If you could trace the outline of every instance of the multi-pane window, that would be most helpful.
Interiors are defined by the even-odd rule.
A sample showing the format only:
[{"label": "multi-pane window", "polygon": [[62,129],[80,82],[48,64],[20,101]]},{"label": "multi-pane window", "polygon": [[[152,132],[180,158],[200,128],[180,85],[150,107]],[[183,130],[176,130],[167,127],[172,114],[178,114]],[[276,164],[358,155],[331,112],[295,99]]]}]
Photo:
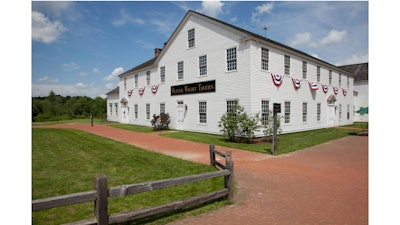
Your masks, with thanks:
[{"label": "multi-pane window", "polygon": [[146,74],[146,85],[150,85],[151,81],[150,83],[150,71],[147,71]]},{"label": "multi-pane window", "polygon": [[303,102],[302,107],[302,120],[303,122],[307,122],[307,103],[305,102]]},{"label": "multi-pane window", "polygon": [[349,121],[350,117],[350,105],[347,105],[347,118]]},{"label": "multi-pane window", "polygon": [[268,70],[269,60],[269,49],[263,48],[261,50],[261,69],[264,70]]},{"label": "multi-pane window", "polygon": [[339,75],[339,87],[341,87],[342,79],[342,75],[340,73]]},{"label": "multi-pane window", "polygon": [[115,111],[117,117],[118,115],[118,103],[114,103]]},{"label": "multi-pane window", "polygon": [[135,74],[134,76],[135,88],[139,87],[138,86],[138,74]]},{"label": "multi-pane window", "polygon": [[165,103],[160,103],[160,114],[163,113],[165,113]]},{"label": "multi-pane window", "polygon": [[109,103],[109,110],[111,116],[112,114],[112,103]]},{"label": "multi-pane window", "polygon": [[188,30],[188,47],[191,48],[195,46],[195,30],[193,27],[192,29]]},{"label": "multi-pane window", "polygon": [[342,118],[342,106],[343,105],[339,104],[339,120],[343,119]]},{"label": "multi-pane window", "polygon": [[284,71],[285,75],[290,75],[290,56],[286,55],[284,57]]},{"label": "multi-pane window", "polygon": [[231,112],[235,114],[236,114],[236,110],[237,102],[236,100],[228,100],[227,103],[227,112]]},{"label": "multi-pane window", "polygon": [[165,66],[161,66],[163,67],[160,67],[160,82],[163,83],[165,82]]},{"label": "multi-pane window", "polygon": [[317,121],[321,121],[321,103],[317,103]]},{"label": "multi-pane window", "polygon": [[285,123],[290,123],[290,102],[286,102],[284,103],[285,107],[284,118]]},{"label": "multi-pane window", "polygon": [[237,68],[237,60],[236,47],[228,49],[227,50],[227,71],[229,71],[236,70]]},{"label": "multi-pane window", "polygon": [[267,125],[268,123],[269,106],[269,101],[267,100],[262,100],[261,103],[261,124],[263,125]]},{"label": "multi-pane window", "polygon": [[307,62],[303,61],[302,64],[302,75],[303,79],[307,79]]},{"label": "multi-pane window", "polygon": [[349,87],[350,81],[349,76],[347,76],[347,89],[349,89]]},{"label": "multi-pane window", "polygon": [[181,62],[178,62],[177,66],[178,74],[178,80],[182,80],[184,77],[184,66],[183,61],[179,61]]},{"label": "multi-pane window", "polygon": [[321,74],[321,70],[320,66],[317,66],[317,82],[320,82]]},{"label": "multi-pane window", "polygon": [[134,107],[134,111],[135,119],[138,119],[138,104],[135,104]]},{"label": "multi-pane window", "polygon": [[146,105],[146,119],[149,120],[150,118],[150,105],[148,102]]},{"label": "multi-pane window", "polygon": [[127,79],[128,78],[124,77],[123,82],[123,90],[126,90],[127,86]]},{"label": "multi-pane window", "polygon": [[199,103],[199,123],[203,124],[207,123],[207,102],[203,101],[202,101],[200,102]]},{"label": "multi-pane window", "polygon": [[331,86],[332,82],[332,70],[329,70],[329,83]]},{"label": "multi-pane window", "polygon": [[199,58],[199,74],[200,76],[204,76],[207,75],[207,56],[205,55],[201,56]]}]

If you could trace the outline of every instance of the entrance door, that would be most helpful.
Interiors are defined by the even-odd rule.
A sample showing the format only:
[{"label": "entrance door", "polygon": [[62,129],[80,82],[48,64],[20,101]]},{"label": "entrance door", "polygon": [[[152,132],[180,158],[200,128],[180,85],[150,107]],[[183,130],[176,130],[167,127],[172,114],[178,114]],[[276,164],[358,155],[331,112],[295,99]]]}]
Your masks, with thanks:
[{"label": "entrance door", "polygon": [[121,109],[122,116],[121,123],[129,123],[129,107],[125,106],[122,106]]},{"label": "entrance door", "polygon": [[328,127],[332,127],[335,126],[335,119],[336,115],[335,106],[333,105],[328,105],[327,110],[327,123]]},{"label": "entrance door", "polygon": [[184,107],[184,103],[183,101],[179,101],[177,102],[176,117],[176,129],[179,130],[183,130],[184,128],[184,115],[185,111]]}]

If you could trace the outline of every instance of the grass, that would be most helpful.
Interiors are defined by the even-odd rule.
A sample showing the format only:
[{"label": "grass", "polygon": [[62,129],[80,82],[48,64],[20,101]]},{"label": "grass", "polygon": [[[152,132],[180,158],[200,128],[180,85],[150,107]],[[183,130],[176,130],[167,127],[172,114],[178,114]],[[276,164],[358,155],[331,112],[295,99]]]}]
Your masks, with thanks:
[{"label": "grass", "polygon": [[[352,130],[348,130],[332,128],[323,129],[317,130],[286,134],[279,135],[278,140],[278,154],[282,154],[291,152],[309,147],[350,135],[356,133]],[[272,154],[272,143],[255,144],[239,143],[229,142],[225,137],[218,135],[204,134],[200,133],[184,132],[172,132],[170,133],[161,134],[161,135],[169,137],[203,143],[213,144],[227,147],[228,148],[233,148],[257,152],[266,153]]]},{"label": "grass", "polygon": [[[148,151],[81,131],[69,129],[38,129],[32,128],[32,199],[38,199],[92,190],[94,189],[94,179],[97,174],[107,174],[109,187],[125,184],[129,184],[209,172],[217,169],[208,166],[179,159]],[[157,205],[214,191],[223,188],[223,177],[174,187],[118,198],[111,198],[109,204],[109,214],[129,211]],[[58,224],[93,218],[93,203],[87,203],[57,208],[32,213],[32,224]],[[162,224],[183,216],[187,213],[196,214],[228,204],[227,201],[218,201],[181,214],[174,213],[160,218],[156,217],[143,221],[147,224]],[[126,224],[135,224],[135,222]]]},{"label": "grass", "polygon": [[[50,125],[65,124],[91,124],[91,120],[89,119],[73,119],[71,120],[63,120],[55,121],[37,122],[32,122],[32,126]],[[95,118],[93,119],[93,123],[98,124],[102,124],[107,123],[107,121],[103,119],[99,119]]]}]

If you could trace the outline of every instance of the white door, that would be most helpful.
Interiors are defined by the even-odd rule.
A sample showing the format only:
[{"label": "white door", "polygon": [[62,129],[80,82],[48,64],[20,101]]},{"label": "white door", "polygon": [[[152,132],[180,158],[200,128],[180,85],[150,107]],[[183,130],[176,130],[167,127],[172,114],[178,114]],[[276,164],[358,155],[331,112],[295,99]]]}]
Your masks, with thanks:
[{"label": "white door", "polygon": [[129,107],[126,106],[122,106],[121,109],[121,115],[122,113],[121,117],[122,115],[121,123],[129,123]]},{"label": "white door", "polygon": [[336,115],[334,114],[336,114],[335,107],[334,105],[328,105],[327,110],[328,110],[327,113],[327,123],[328,127],[336,126],[335,125],[335,119]]},{"label": "white door", "polygon": [[185,115],[184,103],[183,101],[179,101],[177,102],[176,117],[176,129],[179,130],[183,130],[184,128],[184,113]]}]

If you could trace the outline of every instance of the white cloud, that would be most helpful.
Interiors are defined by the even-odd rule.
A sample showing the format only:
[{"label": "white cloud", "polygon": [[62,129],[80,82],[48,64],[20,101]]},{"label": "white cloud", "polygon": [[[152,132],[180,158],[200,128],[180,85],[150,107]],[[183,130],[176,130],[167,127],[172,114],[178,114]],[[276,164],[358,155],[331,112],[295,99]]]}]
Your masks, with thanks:
[{"label": "white cloud", "polygon": [[273,3],[266,2],[268,3],[265,3],[256,7],[252,14],[252,18],[251,18],[253,22],[260,22],[260,18],[263,14],[267,14],[271,12],[273,8]]},{"label": "white cloud", "polygon": [[347,32],[343,30],[344,31],[338,31],[333,29],[333,30],[330,31],[328,35],[320,40],[320,45],[324,45],[324,46],[333,44],[338,43],[339,43],[345,39],[347,34]]},{"label": "white cloud", "polygon": [[50,21],[45,15],[41,13],[36,11],[32,11],[32,40],[35,41],[45,43],[51,43],[55,41],[61,37],[62,33],[63,33],[67,30],[60,21]]},{"label": "white cloud", "polygon": [[107,91],[91,85],[90,86],[86,85],[83,83],[78,83],[74,85],[67,85],[45,84],[32,84],[32,95],[33,97],[44,96],[48,96],[51,90],[52,91],[57,95],[66,96],[88,96],[92,98],[105,95],[103,94]]},{"label": "white cloud", "polygon": [[126,24],[137,24],[141,25],[145,24],[145,21],[139,18],[134,17],[128,14],[125,10],[121,10],[120,14],[120,18],[117,19],[111,22],[115,26],[122,26]]},{"label": "white cloud", "polygon": [[87,85],[81,82],[78,83],[74,85],[78,88],[83,88],[81,89],[86,88],[87,88]]},{"label": "white cloud", "polygon": [[62,64],[62,67],[67,70],[75,70],[79,68],[79,67],[76,63],[72,62],[68,63]]},{"label": "white cloud", "polygon": [[103,80],[108,81],[110,81],[116,79],[118,75],[122,73],[125,70],[121,67],[117,67],[119,68],[115,68],[110,74],[103,78]]},{"label": "white cloud", "polygon": [[336,66],[347,65],[363,63],[365,63],[369,62],[369,58],[368,54],[366,55],[352,55],[351,58],[349,58],[341,62],[336,63]]},{"label": "white cloud", "polygon": [[202,7],[199,11],[209,16],[217,18],[220,13],[222,13],[222,8],[224,5],[225,4],[220,1],[216,1],[212,0],[214,1],[202,1]]},{"label": "white cloud", "polygon": [[46,76],[39,78],[39,82],[52,83],[57,83],[59,80],[57,78],[53,78]]},{"label": "white cloud", "polygon": [[93,68],[92,71],[94,73],[99,74],[102,72],[97,68]]},{"label": "white cloud", "polygon": [[294,46],[296,46],[304,44],[310,43],[311,39],[311,34],[309,32],[305,32],[303,33],[298,33],[296,34],[294,39],[290,41],[289,45]]}]

